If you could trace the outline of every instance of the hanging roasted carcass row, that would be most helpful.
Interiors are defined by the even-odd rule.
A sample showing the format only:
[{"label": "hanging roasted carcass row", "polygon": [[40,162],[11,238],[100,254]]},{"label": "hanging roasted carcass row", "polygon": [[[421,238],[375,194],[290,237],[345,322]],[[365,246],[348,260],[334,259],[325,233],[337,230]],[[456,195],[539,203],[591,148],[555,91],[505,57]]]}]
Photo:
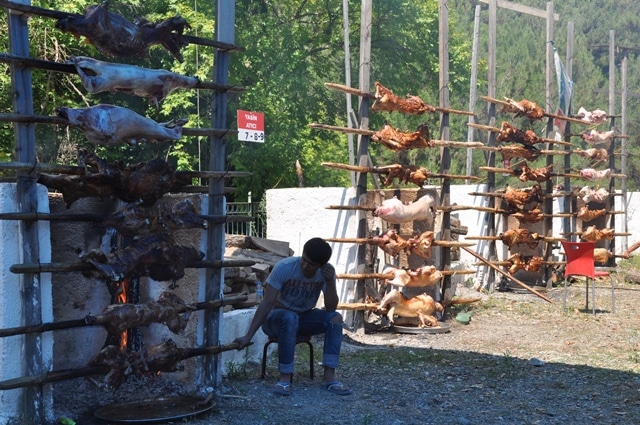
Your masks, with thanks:
[{"label": "hanging roasted carcass row", "polygon": [[89,142],[96,145],[117,145],[123,143],[134,145],[141,143],[153,143],[172,140],[179,140],[182,136],[182,127],[186,124],[187,119],[174,120],[164,123],[158,123],[127,108],[105,104],[100,104],[91,107],[83,108],[75,108],[61,107],[56,110],[57,115],[67,120],[69,125],[79,127]]},{"label": "hanging roasted carcass row", "polygon": [[94,271],[88,273],[97,277],[117,282],[125,278],[133,278],[147,276],[157,281],[176,281],[184,276],[185,267],[191,265],[204,258],[204,254],[195,248],[178,245],[169,234],[152,234],[136,240],[129,246],[111,253],[107,254],[99,250],[94,250],[80,255],[81,260],[91,264],[95,267]]},{"label": "hanging roasted carcass row", "polygon": [[393,93],[393,91],[385,87],[380,83],[376,81],[375,84],[376,89],[375,94],[375,100],[371,108],[372,111],[382,111],[391,112],[396,111],[404,114],[421,115],[427,112],[434,112],[436,111],[435,107],[424,103],[420,97],[412,95],[408,95],[405,99],[399,97]]},{"label": "hanging roasted carcass row", "polygon": [[85,175],[60,175],[40,174],[37,181],[47,187],[61,192],[68,207],[77,200],[84,197],[97,197],[104,199],[114,197],[126,202],[136,202],[140,201],[143,206],[151,206],[167,192],[189,184],[189,181],[181,181],[177,178],[173,169],[168,163],[158,158],[145,162],[133,165],[124,165],[118,162],[111,164],[99,158],[95,154],[81,148],[78,152],[78,165],[86,169]]},{"label": "hanging roasted carcass row", "polygon": [[140,18],[133,24],[120,15],[108,10],[108,0],[96,5],[88,6],[83,15],[71,15],[56,22],[56,27],[64,32],[70,33],[77,37],[83,36],[103,54],[116,57],[146,57],[148,48],[153,45],[160,44],[182,63],[183,59],[180,49],[187,45],[182,35],[185,28],[190,27],[185,19],[178,15],[159,22],[152,23],[143,18]]},{"label": "hanging roasted carcass row", "polygon": [[127,203],[120,209],[101,222],[102,226],[115,228],[120,234],[127,236],[138,236],[161,232],[170,232],[181,229],[198,228],[207,228],[207,221],[199,217],[192,202],[188,198],[183,200],[176,202],[170,207],[166,202],[158,202],[151,207],[147,207],[143,206],[141,201]]},{"label": "hanging roasted carcass row", "polygon": [[131,65],[104,62],[89,57],[79,56],[72,56],[69,61],[74,65],[84,87],[89,93],[94,94],[105,92],[122,92],[146,98],[157,107],[173,90],[180,88],[193,88],[199,83],[198,78],[181,75],[161,69],[148,69]]}]

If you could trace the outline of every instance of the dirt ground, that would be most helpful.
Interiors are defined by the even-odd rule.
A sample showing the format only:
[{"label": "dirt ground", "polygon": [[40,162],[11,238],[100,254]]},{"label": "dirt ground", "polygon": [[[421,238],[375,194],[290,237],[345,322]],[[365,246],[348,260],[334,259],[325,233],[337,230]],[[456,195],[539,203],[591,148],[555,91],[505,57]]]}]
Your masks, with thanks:
[{"label": "dirt ground", "polygon": [[[450,324],[450,332],[429,334],[407,334],[385,329],[372,333],[346,332],[339,377],[354,390],[351,396],[336,396],[319,388],[320,377],[310,381],[303,349],[298,352],[298,368],[291,397],[274,396],[270,391],[276,379],[275,358],[270,359],[269,377],[260,380],[257,364],[226,380],[212,412],[188,421],[192,424],[271,424],[275,423],[356,424],[624,424],[640,423],[640,313],[638,308],[640,285],[622,282],[619,274],[615,292],[615,314],[608,280],[597,281],[596,316],[584,310],[585,289],[583,280],[569,285],[566,311],[563,307],[563,287],[558,287],[544,293],[553,304],[526,292],[499,292],[481,294],[471,289],[460,288],[455,295],[481,297],[480,302],[452,310],[444,322]],[[454,316],[461,311],[470,312],[471,319],[468,325],[458,323]],[[321,339],[315,342],[316,359],[321,359]]]}]

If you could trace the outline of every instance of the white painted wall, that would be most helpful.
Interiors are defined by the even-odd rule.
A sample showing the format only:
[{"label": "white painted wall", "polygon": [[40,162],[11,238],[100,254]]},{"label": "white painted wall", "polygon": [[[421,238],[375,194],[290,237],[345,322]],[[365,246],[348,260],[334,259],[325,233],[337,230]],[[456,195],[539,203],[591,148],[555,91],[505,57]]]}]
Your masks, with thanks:
[{"label": "white painted wall", "polygon": [[[0,328],[11,328],[25,325],[23,318],[23,282],[22,275],[11,272],[9,267],[23,262],[23,246],[20,233],[20,221],[0,220],[0,241],[2,253],[0,257]],[[0,338],[0,382],[26,375],[23,347],[24,337],[20,335]],[[16,389],[14,390],[0,391],[0,423],[7,423],[19,417],[20,399],[24,390]],[[52,319],[51,296],[51,283],[50,274],[44,272],[40,277],[42,320],[49,323]],[[0,184],[0,212],[17,212],[17,203],[16,184]],[[42,220],[38,225],[41,262],[50,262],[50,239],[48,222]],[[42,372],[49,370],[52,362],[52,338],[49,332],[41,336]],[[39,212],[48,213],[48,200],[46,187],[40,185],[37,192]],[[50,404],[50,395],[45,387],[43,403]]]}]

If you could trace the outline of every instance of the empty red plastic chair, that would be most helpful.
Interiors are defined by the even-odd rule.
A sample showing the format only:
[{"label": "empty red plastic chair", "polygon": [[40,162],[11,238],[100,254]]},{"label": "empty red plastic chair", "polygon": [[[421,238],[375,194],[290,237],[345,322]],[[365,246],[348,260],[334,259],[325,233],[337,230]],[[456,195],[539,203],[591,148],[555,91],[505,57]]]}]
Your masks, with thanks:
[{"label": "empty red plastic chair", "polygon": [[592,311],[595,315],[595,277],[609,277],[611,281],[612,305],[612,312],[615,312],[614,279],[608,271],[599,270],[595,267],[594,254],[595,243],[591,242],[575,242],[561,241],[566,257],[566,265],[564,275],[564,286],[563,307],[566,308],[567,285],[567,277],[576,275],[586,277],[586,299],[585,310],[588,311],[589,301],[589,282],[591,279],[592,285]]}]

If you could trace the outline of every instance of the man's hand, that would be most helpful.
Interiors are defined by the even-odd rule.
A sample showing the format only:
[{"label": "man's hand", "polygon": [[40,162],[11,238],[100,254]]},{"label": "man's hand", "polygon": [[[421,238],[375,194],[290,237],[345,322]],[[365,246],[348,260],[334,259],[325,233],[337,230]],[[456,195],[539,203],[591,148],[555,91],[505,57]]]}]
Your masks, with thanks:
[{"label": "man's hand", "polygon": [[251,341],[251,337],[250,339],[246,334],[245,336],[239,337],[233,340],[235,341],[232,341],[239,344],[239,345],[237,349],[239,351],[246,347],[246,346],[250,345]]}]

